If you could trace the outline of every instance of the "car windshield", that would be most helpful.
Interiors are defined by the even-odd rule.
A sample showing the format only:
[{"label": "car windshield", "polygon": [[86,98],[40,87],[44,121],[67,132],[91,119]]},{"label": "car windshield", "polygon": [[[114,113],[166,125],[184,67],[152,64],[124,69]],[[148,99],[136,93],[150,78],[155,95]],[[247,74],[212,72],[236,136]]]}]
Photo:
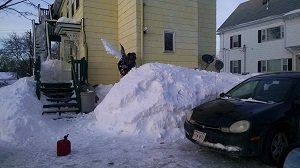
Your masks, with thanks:
[{"label": "car windshield", "polygon": [[257,78],[259,79],[249,80],[247,81],[242,83],[231,90],[225,95],[232,98],[234,98],[252,100],[257,100],[253,102],[257,102],[261,101],[270,103],[275,102],[280,102],[284,101],[289,94],[290,91],[292,86],[293,82],[292,80],[284,79],[265,79]]}]

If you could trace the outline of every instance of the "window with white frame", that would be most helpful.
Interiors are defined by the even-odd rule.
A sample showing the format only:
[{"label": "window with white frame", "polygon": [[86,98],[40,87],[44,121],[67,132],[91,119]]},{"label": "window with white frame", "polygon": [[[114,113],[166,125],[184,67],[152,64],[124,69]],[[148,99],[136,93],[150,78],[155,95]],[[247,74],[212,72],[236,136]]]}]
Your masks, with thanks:
[{"label": "window with white frame", "polygon": [[267,72],[267,64],[266,60],[261,60],[263,61],[258,61],[258,72]]},{"label": "window with white frame", "polygon": [[232,60],[234,61],[230,61],[230,72],[232,73],[236,73],[240,74],[241,72],[241,60]]},{"label": "window with white frame", "polygon": [[285,71],[292,71],[292,59],[290,58],[288,59],[278,59],[268,60],[264,60],[258,61],[258,72],[268,72]]},{"label": "window with white frame", "polygon": [[258,31],[258,43],[260,43],[266,41],[274,40],[284,38],[284,27],[282,26],[278,26],[276,27],[275,27],[264,29]]},{"label": "window with white frame", "polygon": [[240,48],[241,46],[241,35],[234,35],[236,36],[231,36],[230,39],[230,49],[236,48]]},{"label": "window with white frame", "polygon": [[164,31],[164,51],[167,52],[174,52],[175,50],[175,33],[171,31]]}]

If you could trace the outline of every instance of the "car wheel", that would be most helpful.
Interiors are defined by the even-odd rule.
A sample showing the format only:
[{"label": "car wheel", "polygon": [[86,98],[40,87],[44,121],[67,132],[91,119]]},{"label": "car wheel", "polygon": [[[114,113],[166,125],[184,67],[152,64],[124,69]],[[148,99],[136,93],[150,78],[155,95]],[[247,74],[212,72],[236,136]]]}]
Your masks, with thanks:
[{"label": "car wheel", "polygon": [[264,143],[263,149],[264,149],[262,157],[262,161],[270,165],[276,165],[277,161],[278,163],[279,158],[284,150],[288,145],[288,138],[285,132],[279,129],[280,130],[274,130],[269,133],[266,138],[265,145]]}]

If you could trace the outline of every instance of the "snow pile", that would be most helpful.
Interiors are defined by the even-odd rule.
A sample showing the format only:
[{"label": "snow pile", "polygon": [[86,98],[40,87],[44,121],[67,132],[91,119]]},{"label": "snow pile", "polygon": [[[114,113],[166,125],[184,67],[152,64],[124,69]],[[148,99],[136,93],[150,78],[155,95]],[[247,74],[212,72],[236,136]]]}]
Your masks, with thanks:
[{"label": "snow pile", "polygon": [[41,81],[44,82],[49,83],[66,82],[70,82],[71,78],[70,64],[69,66],[69,64],[65,62],[60,60],[55,59],[53,60],[48,60],[41,63]]},{"label": "snow pile", "polygon": [[194,70],[186,68],[163,64],[154,63],[152,64],[145,64],[137,69],[133,69],[115,85],[112,88],[101,103],[97,106],[94,112],[97,118],[99,128],[103,130],[114,134],[137,135],[145,137],[151,137],[155,139],[175,140],[184,137],[183,128],[183,124],[186,112],[202,102],[210,100],[216,97],[220,92],[228,91],[231,87],[251,76],[239,76],[231,74],[202,71]]},{"label": "snow pile", "polygon": [[97,98],[98,96],[98,101],[99,103],[102,102],[105,97],[109,92],[110,90],[113,86],[114,85],[103,85],[101,84],[97,86],[95,90],[96,92]]},{"label": "snow pile", "polygon": [[65,17],[62,17],[58,19],[57,22],[60,23],[70,23],[75,24],[79,24],[82,22],[79,20],[73,19]]},{"label": "snow pile", "polygon": [[11,85],[1,88],[0,89],[0,140],[10,142],[17,145],[25,145],[35,139],[35,144],[39,138],[48,133],[47,128],[41,117],[42,105],[36,97],[35,92],[35,84],[32,78],[22,78],[18,80],[18,81]]}]

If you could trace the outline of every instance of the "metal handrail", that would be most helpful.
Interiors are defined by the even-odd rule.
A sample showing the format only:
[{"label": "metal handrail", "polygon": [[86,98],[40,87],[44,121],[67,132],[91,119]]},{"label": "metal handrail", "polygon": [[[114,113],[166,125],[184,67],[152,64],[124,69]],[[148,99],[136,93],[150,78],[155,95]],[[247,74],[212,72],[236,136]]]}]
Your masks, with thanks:
[{"label": "metal handrail", "polygon": [[33,18],[32,23],[32,32],[33,36],[32,34],[33,49],[33,59],[36,60],[36,30],[35,21]]},{"label": "metal handrail", "polygon": [[40,4],[38,4],[38,12],[39,22],[40,24],[42,20],[42,16],[47,16],[47,19],[51,18],[50,17],[50,13],[51,15],[50,11],[50,7],[49,9],[42,8],[41,9]]},{"label": "metal handrail", "polygon": [[47,20],[45,25],[46,33],[46,39],[47,49],[46,47],[47,51],[47,59],[49,59],[51,54],[50,47],[51,44],[50,43],[49,31],[48,28],[49,30],[48,26],[48,22]]},{"label": "metal handrail", "polygon": [[51,5],[48,5],[49,17],[50,20],[54,19],[52,17]]},{"label": "metal handrail", "polygon": [[73,85],[76,95],[76,99],[78,104],[79,109],[81,112],[81,97],[80,93],[81,85],[79,81],[78,80],[78,70],[76,73],[75,66],[75,61],[73,56],[70,56],[71,62],[71,69],[72,73]]}]

